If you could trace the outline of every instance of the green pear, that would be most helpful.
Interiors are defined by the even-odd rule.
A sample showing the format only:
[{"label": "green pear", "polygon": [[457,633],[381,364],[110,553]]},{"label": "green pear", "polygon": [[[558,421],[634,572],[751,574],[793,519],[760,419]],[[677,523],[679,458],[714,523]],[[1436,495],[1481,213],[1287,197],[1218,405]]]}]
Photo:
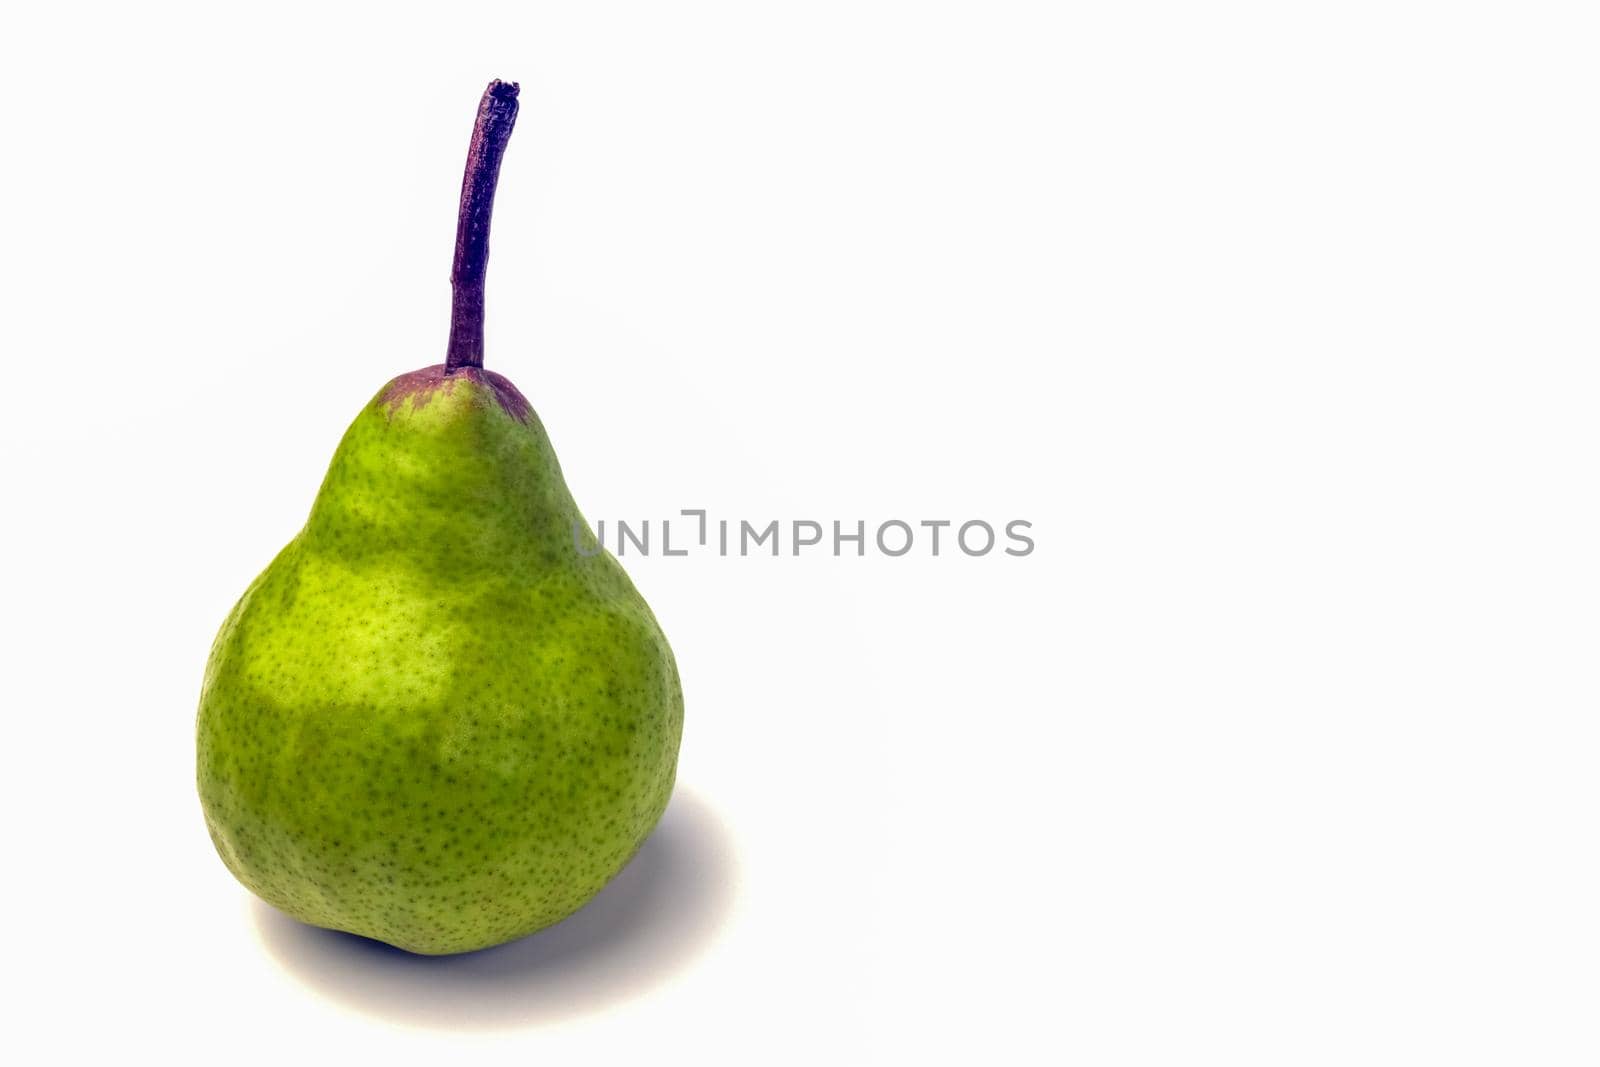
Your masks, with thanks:
[{"label": "green pear", "polygon": [[302,530],[247,589],[220,629],[206,667],[197,720],[198,788],[211,837],[228,870],[265,901],[304,922],[374,938],[419,954],[472,951],[525,936],[576,911],[621,870],[659,821],[673,788],[684,709],[675,659],[651,611],[614,557],[593,543],[538,416],[510,381],[481,367],[482,284],[494,185],[516,110],[516,86],[496,81],[483,96],[463,186],[451,339],[446,363],[402,375],[385,385],[349,426]]}]

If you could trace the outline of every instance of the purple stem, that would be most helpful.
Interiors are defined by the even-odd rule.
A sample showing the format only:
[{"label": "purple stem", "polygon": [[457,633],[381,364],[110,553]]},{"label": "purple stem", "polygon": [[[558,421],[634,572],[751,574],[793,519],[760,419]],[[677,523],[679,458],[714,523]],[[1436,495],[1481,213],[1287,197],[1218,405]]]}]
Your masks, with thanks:
[{"label": "purple stem", "polygon": [[488,257],[492,207],[501,161],[518,112],[518,84],[492,80],[481,98],[463,177],[454,261],[451,276],[453,295],[451,328],[445,364],[446,371],[483,366],[484,283]]}]

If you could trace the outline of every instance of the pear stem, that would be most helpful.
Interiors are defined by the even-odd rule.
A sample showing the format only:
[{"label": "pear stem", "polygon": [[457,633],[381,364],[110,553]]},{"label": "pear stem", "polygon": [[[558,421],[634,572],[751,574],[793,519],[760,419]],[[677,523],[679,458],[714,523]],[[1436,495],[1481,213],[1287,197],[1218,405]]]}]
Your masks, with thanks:
[{"label": "pear stem", "polygon": [[446,371],[483,366],[484,285],[489,249],[489,237],[493,202],[501,161],[518,112],[518,84],[492,80],[481,98],[467,157],[460,198],[456,243],[451,278],[453,293],[451,328],[445,364]]}]

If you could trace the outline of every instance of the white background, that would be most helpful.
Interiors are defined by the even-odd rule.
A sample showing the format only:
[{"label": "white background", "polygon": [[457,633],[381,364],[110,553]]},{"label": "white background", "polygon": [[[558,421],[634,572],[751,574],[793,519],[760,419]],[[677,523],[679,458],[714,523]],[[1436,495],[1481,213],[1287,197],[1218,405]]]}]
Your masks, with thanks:
[{"label": "white background", "polygon": [[[7,1052],[212,1063],[1043,1062],[1094,1064],[1569,1064],[1600,1058],[1600,670],[1598,35],[1592,5],[1530,3],[852,3],[29,5],[0,26],[4,366],[3,654]],[[442,962],[411,959],[298,927],[254,903],[212,854],[193,790],[192,722],[205,651],[233,599],[300,525],[343,428],[386,379],[443,357],[456,194],[476,99],[491,76],[522,82],[522,113],[503,170],[489,283],[488,365],[513,377],[540,413],[590,519],[659,518],[691,506],[728,518],[1031,520],[1034,555],[627,559],[678,651],[688,706],[678,795],[656,839],[615,886],[570,923],[500,952]]]}]

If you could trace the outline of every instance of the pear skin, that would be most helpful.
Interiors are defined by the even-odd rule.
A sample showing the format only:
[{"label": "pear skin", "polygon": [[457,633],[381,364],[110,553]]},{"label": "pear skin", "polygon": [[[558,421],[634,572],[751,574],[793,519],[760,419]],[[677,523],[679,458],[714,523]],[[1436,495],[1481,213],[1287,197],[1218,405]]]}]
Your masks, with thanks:
[{"label": "pear skin", "polygon": [[428,954],[469,951],[524,936],[574,912],[620,871],[658,822],[673,787],[684,710],[675,660],[655,618],[614,557],[573,536],[589,537],[538,418],[505,379],[470,370],[447,376],[441,366],[394,380],[358,416],[338,448],[305,527],[246,591],[217,638],[206,669],[198,721],[199,788],[211,837],[229,870],[258,896],[298,919]]}]

